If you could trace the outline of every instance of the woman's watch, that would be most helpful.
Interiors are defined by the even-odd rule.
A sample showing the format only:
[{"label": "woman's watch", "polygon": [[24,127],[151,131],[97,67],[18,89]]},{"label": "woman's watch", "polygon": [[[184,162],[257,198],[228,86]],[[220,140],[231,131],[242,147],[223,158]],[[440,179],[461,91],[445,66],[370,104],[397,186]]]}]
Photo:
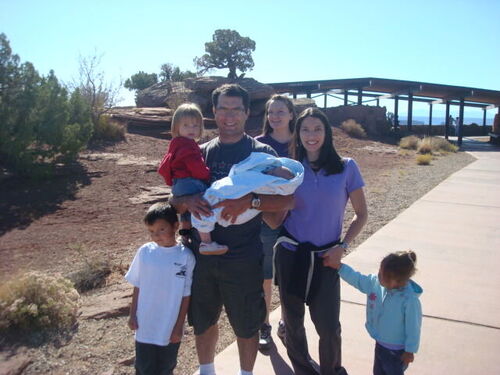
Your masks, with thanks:
[{"label": "woman's watch", "polygon": [[258,209],[260,207],[261,203],[261,201],[258,195],[257,194],[252,192],[251,208],[256,209]]},{"label": "woman's watch", "polygon": [[342,248],[343,248],[344,252],[345,253],[349,247],[349,243],[344,241],[341,242],[337,245]]}]

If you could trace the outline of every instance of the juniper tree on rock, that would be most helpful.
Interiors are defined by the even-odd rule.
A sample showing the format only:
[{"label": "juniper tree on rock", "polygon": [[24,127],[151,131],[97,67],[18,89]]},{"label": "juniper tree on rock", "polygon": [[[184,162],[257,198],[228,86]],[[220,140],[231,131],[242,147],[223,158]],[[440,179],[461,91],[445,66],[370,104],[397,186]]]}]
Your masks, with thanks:
[{"label": "juniper tree on rock", "polygon": [[[228,29],[217,29],[212,36],[212,42],[205,43],[205,54],[199,58],[195,56],[194,63],[198,70],[198,74],[203,74],[213,69],[229,69],[228,78],[233,79],[238,78],[237,71],[245,72],[254,68],[254,62],[251,55],[255,48],[255,41],[247,37],[242,37],[237,31]],[[244,73],[238,77],[243,77]]]},{"label": "juniper tree on rock", "polygon": [[159,75],[161,81],[163,82],[167,81],[178,82],[183,81],[187,78],[195,78],[197,74],[188,70],[182,72],[179,67],[169,63],[161,64],[161,71]]},{"label": "juniper tree on rock", "polygon": [[151,74],[143,72],[144,71],[140,71],[133,75],[124,82],[124,87],[130,90],[142,90],[151,86],[158,82],[158,77],[156,73],[151,73]]}]

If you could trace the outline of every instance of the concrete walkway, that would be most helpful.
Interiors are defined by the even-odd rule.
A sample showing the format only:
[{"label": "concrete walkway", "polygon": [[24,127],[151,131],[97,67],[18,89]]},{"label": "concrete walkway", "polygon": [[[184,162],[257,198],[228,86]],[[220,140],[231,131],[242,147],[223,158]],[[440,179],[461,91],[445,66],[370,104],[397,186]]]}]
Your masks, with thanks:
[{"label": "concrete walkway", "polygon": [[[477,160],[448,178],[368,239],[344,261],[363,273],[376,272],[381,258],[391,251],[411,248],[418,254],[418,272],[414,279],[425,289],[421,299],[424,315],[420,349],[406,373],[415,375],[500,374],[500,217],[500,150],[482,142],[464,139],[463,148],[470,149]],[[374,342],[365,331],[365,296],[343,282],[341,316],[343,344],[343,363],[350,375],[362,375],[371,374]],[[254,375],[293,374],[286,352],[279,339],[275,339],[276,345],[267,354],[259,353],[254,370]],[[235,342],[216,357],[215,363],[218,374],[237,374],[239,367],[237,347]],[[306,328],[311,356],[317,360],[317,335],[307,313]],[[280,313],[278,308],[271,316],[274,337]]]}]

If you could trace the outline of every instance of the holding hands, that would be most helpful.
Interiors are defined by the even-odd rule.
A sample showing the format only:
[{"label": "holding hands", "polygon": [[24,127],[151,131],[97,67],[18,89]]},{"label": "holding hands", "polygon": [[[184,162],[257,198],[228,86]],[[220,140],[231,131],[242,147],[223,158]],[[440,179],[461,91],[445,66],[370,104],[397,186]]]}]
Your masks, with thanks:
[{"label": "holding hands", "polygon": [[404,363],[405,365],[409,365],[410,363],[414,361],[414,354],[410,352],[404,352],[401,357],[401,359]]},{"label": "holding hands", "polygon": [[330,267],[334,269],[339,269],[341,265],[341,261],[343,253],[344,253],[344,249],[338,245],[336,245],[327,251],[322,255],[323,261],[323,265],[327,267]]}]

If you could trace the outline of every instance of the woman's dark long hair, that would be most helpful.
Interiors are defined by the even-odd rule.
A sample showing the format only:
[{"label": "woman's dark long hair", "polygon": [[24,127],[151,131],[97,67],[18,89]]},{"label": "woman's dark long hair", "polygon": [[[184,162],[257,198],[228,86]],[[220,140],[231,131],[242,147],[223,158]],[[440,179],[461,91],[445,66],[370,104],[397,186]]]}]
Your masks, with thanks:
[{"label": "woman's dark long hair", "polygon": [[268,114],[270,105],[273,101],[280,101],[284,103],[292,115],[292,118],[289,123],[289,129],[292,134],[294,132],[295,124],[297,116],[296,113],[295,108],[292,101],[286,96],[278,94],[275,94],[266,102],[262,133],[263,135],[267,135],[273,132],[273,128],[270,125],[268,118]]},{"label": "woman's dark long hair", "polygon": [[300,132],[303,122],[306,118],[311,117],[319,119],[324,126],[325,134],[324,142],[320,149],[320,153],[318,159],[313,164],[314,168],[322,169],[325,171],[325,175],[337,174],[342,172],[344,168],[344,162],[335,149],[332,138],[333,134],[332,129],[325,114],[317,108],[311,107],[306,109],[298,116],[292,140],[290,143],[290,154],[292,158],[301,162],[305,159],[307,159],[307,153],[300,138]]}]

